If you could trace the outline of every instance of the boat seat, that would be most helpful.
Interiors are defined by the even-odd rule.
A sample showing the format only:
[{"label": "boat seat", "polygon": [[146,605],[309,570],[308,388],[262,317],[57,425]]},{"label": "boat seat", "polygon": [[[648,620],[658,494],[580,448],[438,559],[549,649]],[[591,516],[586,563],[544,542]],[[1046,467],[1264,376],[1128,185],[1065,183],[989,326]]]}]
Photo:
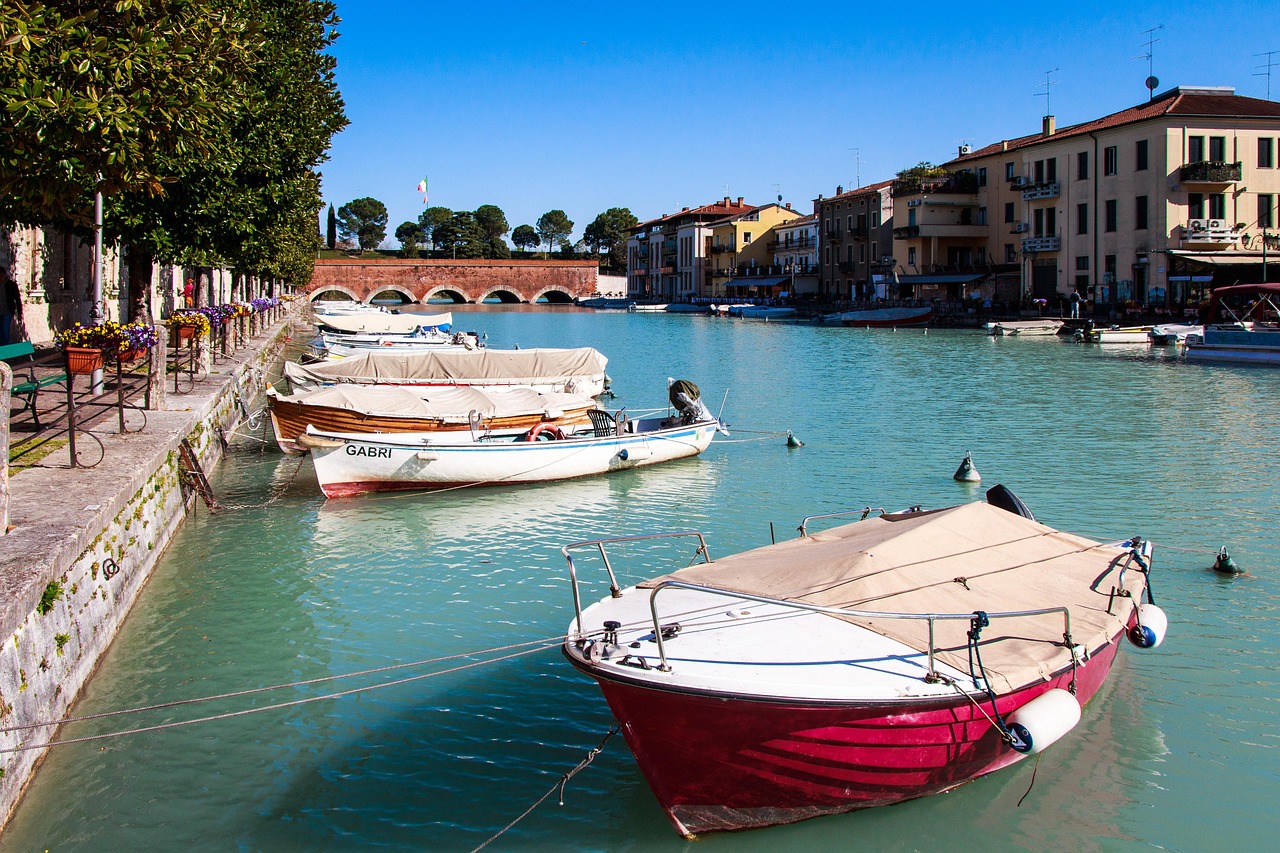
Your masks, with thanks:
[{"label": "boat seat", "polygon": [[598,437],[605,437],[618,435],[617,423],[613,415],[603,409],[589,409],[588,416],[593,428],[593,436]]}]

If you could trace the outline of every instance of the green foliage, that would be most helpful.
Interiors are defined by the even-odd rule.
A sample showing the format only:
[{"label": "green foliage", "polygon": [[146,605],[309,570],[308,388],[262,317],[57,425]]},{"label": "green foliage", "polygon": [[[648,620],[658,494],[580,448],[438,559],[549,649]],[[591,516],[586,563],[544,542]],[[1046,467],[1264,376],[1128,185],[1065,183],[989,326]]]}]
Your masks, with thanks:
[{"label": "green foliage", "polygon": [[571,234],[574,226],[573,221],[569,219],[563,210],[554,209],[543,214],[537,221],[536,229],[541,242],[546,243],[549,249],[553,245],[559,245]]},{"label": "green foliage", "polygon": [[337,241],[337,219],[334,206],[331,203],[328,208],[325,245],[330,251],[335,248]]},{"label": "green foliage", "polygon": [[541,242],[538,233],[532,225],[524,224],[515,228],[512,234],[512,241],[517,247],[526,251],[533,249]]},{"label": "green foliage", "polygon": [[55,635],[56,654],[60,656],[62,655],[66,644],[71,640],[70,635],[66,633],[59,633]]},{"label": "green foliage", "polygon": [[948,174],[947,170],[940,166],[936,166],[928,161],[920,161],[916,166],[910,167],[902,170],[898,172],[896,177],[900,180],[925,178],[943,176]]},{"label": "green foliage", "polygon": [[611,208],[600,214],[584,229],[583,238],[588,249],[595,254],[607,254],[607,267],[618,270],[626,270],[626,243],[631,232],[638,224],[638,220],[628,208],[616,208]]},{"label": "green foliage", "polygon": [[477,222],[483,234],[484,248],[484,258],[509,257],[509,251],[502,237],[511,229],[504,213],[498,206],[487,204],[477,208],[474,215]]},{"label": "green foliage", "polygon": [[42,616],[52,610],[55,604],[61,597],[63,593],[63,588],[61,583],[57,578],[49,582],[45,589],[37,606],[37,610]]},{"label": "green foliage", "polygon": [[423,229],[417,222],[406,221],[396,228],[395,236],[401,244],[402,257],[413,258],[418,256],[420,245],[423,241]]},{"label": "green foliage", "polygon": [[383,203],[370,197],[363,197],[352,201],[338,209],[338,222],[339,232],[344,239],[356,242],[361,249],[374,249],[385,239],[388,216],[387,209]]},{"label": "green foliage", "polygon": [[432,248],[437,248],[435,229],[439,226],[450,222],[453,216],[453,211],[448,208],[436,206],[427,208],[420,216],[418,221],[423,231],[424,239],[431,241]]},{"label": "green foliage", "polygon": [[485,257],[485,235],[473,213],[464,211],[454,212],[449,221],[436,226],[433,232],[433,245],[437,251],[453,258],[479,259]]}]

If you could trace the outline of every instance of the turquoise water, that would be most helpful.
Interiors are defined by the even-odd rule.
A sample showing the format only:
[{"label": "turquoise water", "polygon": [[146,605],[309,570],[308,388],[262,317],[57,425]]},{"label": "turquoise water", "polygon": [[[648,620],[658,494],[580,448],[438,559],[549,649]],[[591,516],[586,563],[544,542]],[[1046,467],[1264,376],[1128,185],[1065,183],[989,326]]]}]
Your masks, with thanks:
[{"label": "turquoise water", "polygon": [[[676,529],[704,530],[715,557],[789,536],[803,516],[865,506],[949,505],[982,495],[950,478],[967,450],[989,485],[1006,483],[1048,524],[1102,539],[1141,534],[1157,543],[1153,589],[1172,620],[1169,637],[1154,653],[1124,647],[1110,681],[1073,733],[1041,757],[942,795],[893,807],[699,840],[698,851],[859,848],[878,850],[988,849],[1201,850],[1251,846],[1280,830],[1280,713],[1277,492],[1280,481],[1280,370],[1186,365],[1170,353],[943,331],[863,331],[697,317],[525,309],[455,312],[456,325],[488,332],[490,346],[593,345],[608,354],[620,406],[662,406],[667,376],[690,378],[735,429],[699,458],[605,478],[514,489],[322,500],[308,464],[244,440],[215,474],[215,489],[233,509],[212,517],[201,509],[179,534],[74,713],[83,714],[308,679],[561,636],[573,613],[560,546],[578,539]],[[228,850],[472,850],[523,812],[600,741],[612,718],[597,689],[551,649],[361,694],[164,731],[54,749],[0,842],[0,851],[138,849]],[[692,846],[675,835],[617,737],[589,767],[489,848],[499,850],[678,850]],[[457,667],[471,659],[64,727],[66,738],[263,706]],[[1226,580],[1207,570],[1222,543],[1250,574]],[[630,581],[666,569],[639,561],[617,565]],[[807,446],[789,450],[780,434],[789,428]]]}]

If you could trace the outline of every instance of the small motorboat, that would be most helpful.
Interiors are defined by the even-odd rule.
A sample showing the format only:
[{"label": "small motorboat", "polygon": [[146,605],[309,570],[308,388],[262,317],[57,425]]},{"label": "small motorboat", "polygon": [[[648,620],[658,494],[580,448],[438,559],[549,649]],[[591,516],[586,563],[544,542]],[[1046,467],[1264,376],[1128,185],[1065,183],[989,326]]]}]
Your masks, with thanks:
[{"label": "small motorboat", "polygon": [[322,314],[317,312],[316,324],[322,332],[354,334],[413,334],[421,329],[447,331],[452,328],[453,318],[451,312],[437,314],[391,313],[383,311],[349,311],[335,314]]},{"label": "small motorboat", "polygon": [[[1013,493],[998,485],[981,501],[933,511],[912,510],[875,516],[869,507],[851,524],[811,533],[817,515],[801,522],[799,538],[712,561],[701,533],[681,532],[579,542],[565,546],[575,610],[562,650],[572,665],[598,682],[643,774],[677,831],[685,836],[785,823],[939,793],[1013,763],[1065,737],[1107,677],[1123,636],[1146,649],[1160,644],[1168,623],[1149,593],[1151,546],[1138,538],[1105,545],[1042,525]],[[622,589],[615,573],[620,551],[638,540],[644,555],[667,555],[678,570]],[[585,607],[576,555],[602,567],[610,595]]]},{"label": "small motorboat", "polygon": [[1161,324],[1153,326],[1150,333],[1150,342],[1156,345],[1185,344],[1188,334],[1204,335],[1204,326],[1200,324],[1172,323],[1170,324]]},{"label": "small motorboat", "polygon": [[991,322],[984,325],[985,332],[989,335],[998,337],[1017,336],[1023,337],[1034,336],[1056,336],[1063,325],[1063,320],[1045,318],[1034,320],[1012,320]]},{"label": "small motorboat", "polygon": [[786,306],[742,306],[737,308],[731,308],[729,312],[731,316],[735,316],[746,319],[761,319],[765,320],[788,319],[796,317],[798,313],[797,308]]},{"label": "small motorboat", "polygon": [[1087,329],[1083,331],[1084,340],[1090,343],[1107,344],[1119,344],[1150,343],[1152,326],[1138,326],[1124,327],[1116,325],[1109,326],[1111,327]]},{"label": "small motorboat", "polygon": [[896,307],[847,311],[834,314],[823,315],[820,319],[821,323],[834,324],[857,328],[890,328],[920,326],[926,325],[932,317],[933,311],[932,307]]}]

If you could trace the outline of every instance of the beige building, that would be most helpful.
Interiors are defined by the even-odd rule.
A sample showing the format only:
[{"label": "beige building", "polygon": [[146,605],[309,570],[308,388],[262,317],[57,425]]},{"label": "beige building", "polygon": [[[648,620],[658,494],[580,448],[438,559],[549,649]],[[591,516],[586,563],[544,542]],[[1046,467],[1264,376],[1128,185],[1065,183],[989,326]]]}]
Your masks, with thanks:
[{"label": "beige building", "polygon": [[847,191],[838,186],[835,195],[829,198],[820,197],[814,201],[820,245],[819,293],[828,299],[845,300],[861,300],[886,297],[886,281],[894,266],[892,251],[894,214],[891,181],[883,181]]},{"label": "beige building", "polygon": [[1059,129],[1050,115],[1037,134],[1002,141],[975,151],[965,149],[944,167],[946,174],[894,183],[894,243],[900,281],[925,297],[932,282],[936,295],[957,297],[977,291],[1006,300],[1041,298],[1059,304],[1074,288],[1108,311],[1138,306],[1178,313],[1207,287],[1261,279],[1265,239],[1275,253],[1276,202],[1280,195],[1280,103],[1238,96],[1228,87],[1180,87],[1155,96],[1149,102],[1094,120]]},{"label": "beige building", "polygon": [[776,296],[790,288],[790,273],[784,273],[780,265],[775,264],[776,228],[803,217],[798,211],[792,210],[789,204],[772,203],[733,214],[711,225],[710,254],[715,260],[711,272],[710,291],[701,295],[717,298],[725,296],[752,297]]},{"label": "beige building", "polygon": [[797,294],[814,294],[818,293],[819,273],[819,256],[817,218],[816,213],[802,216],[780,224],[774,228],[768,247],[772,254],[774,267],[783,275],[789,276],[789,289],[793,296]]}]

